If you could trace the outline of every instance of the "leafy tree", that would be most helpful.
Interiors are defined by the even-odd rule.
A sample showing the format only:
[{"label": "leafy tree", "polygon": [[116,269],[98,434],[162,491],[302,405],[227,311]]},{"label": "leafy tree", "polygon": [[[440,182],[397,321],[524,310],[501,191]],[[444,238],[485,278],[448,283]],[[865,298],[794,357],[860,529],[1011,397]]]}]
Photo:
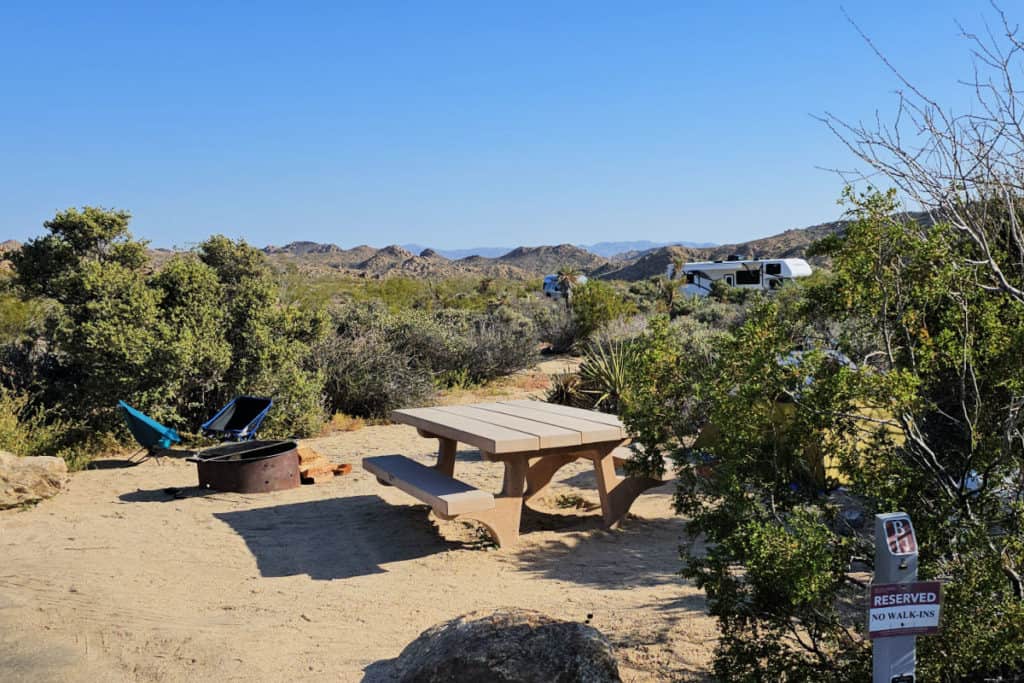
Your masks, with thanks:
[{"label": "leafy tree", "polygon": [[[328,334],[328,319],[323,310],[281,306],[278,287],[269,264],[262,253],[241,240],[235,242],[218,234],[197,246],[198,259],[212,271],[223,297],[223,336],[231,357],[220,383],[220,404],[238,393],[274,396],[275,406],[266,423],[266,433],[280,435],[309,435],[318,430],[324,419],[324,377],[311,358],[312,347]],[[212,355],[212,362],[219,362],[219,355]]]},{"label": "leafy tree", "polygon": [[16,284],[29,294],[54,300],[45,335],[50,343],[51,366],[49,375],[38,378],[44,401],[73,418],[106,430],[118,424],[114,408],[118,399],[148,392],[156,380],[152,360],[163,333],[156,292],[149,288],[141,268],[146,260],[144,243],[133,239],[127,229],[129,213],[87,207],[63,211],[44,224],[49,234],[28,242],[12,256]]},{"label": "leafy tree", "polygon": [[[624,412],[647,469],[658,469],[662,453],[674,454],[680,473],[676,507],[689,517],[690,532],[707,544],[687,549],[685,572],[705,590],[722,634],[716,656],[715,671],[722,680],[862,680],[868,675],[869,647],[863,635],[863,589],[854,573],[872,568],[871,524],[853,525],[842,512],[905,510],[913,517],[922,547],[921,576],[946,580],[943,634],[919,640],[919,670],[922,680],[1013,680],[1024,667],[1024,603],[1020,579],[1024,556],[1024,453],[1018,417],[1024,391],[1024,310],[1007,290],[989,288],[985,260],[969,268],[976,247],[950,224],[920,225],[897,218],[892,195],[851,195],[857,220],[821,250],[832,258],[833,276],[794,286],[771,299],[756,297],[742,321],[700,350],[661,320],[652,323]],[[848,487],[844,495],[833,493],[821,475],[828,461]]]},{"label": "leafy tree", "polygon": [[161,317],[165,324],[159,350],[159,364],[162,369],[162,380],[152,399],[153,416],[172,424],[187,425],[193,429],[210,415],[211,406],[217,405],[225,398],[224,379],[231,364],[232,348],[226,337],[225,288],[218,279],[216,271],[192,254],[174,256],[150,282],[159,294]]},{"label": "leafy tree", "polygon": [[[38,344],[43,357],[33,359],[34,374],[16,384],[36,395],[52,421],[64,417],[88,427],[90,431],[117,431],[122,425],[115,409],[118,399],[128,400],[154,416],[186,431],[195,431],[214,408],[240,392],[273,395],[277,407],[268,421],[268,433],[307,434],[316,430],[322,417],[323,380],[310,362],[310,346],[325,333],[324,315],[281,305],[273,275],[263,254],[243,243],[216,237],[201,245],[196,255],[175,256],[157,275],[148,274],[145,243],[133,239],[128,229],[129,213],[87,207],[61,212],[44,224],[49,234],[27,243],[12,259],[15,270],[14,284],[25,294],[52,301]],[[11,353],[6,354],[22,364],[33,358],[31,353]]]}]

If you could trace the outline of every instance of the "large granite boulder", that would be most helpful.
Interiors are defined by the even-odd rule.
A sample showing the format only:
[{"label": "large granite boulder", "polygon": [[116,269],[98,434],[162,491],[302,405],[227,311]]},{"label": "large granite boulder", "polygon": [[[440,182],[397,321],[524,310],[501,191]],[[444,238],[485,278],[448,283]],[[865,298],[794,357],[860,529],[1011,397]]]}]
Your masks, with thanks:
[{"label": "large granite boulder", "polygon": [[531,610],[507,609],[492,613],[473,612],[430,628],[404,649],[395,663],[399,681],[425,683],[485,681],[492,683],[608,683],[620,681],[616,660],[609,641],[595,628],[581,623],[560,621]]},{"label": "large granite boulder", "polygon": [[0,509],[14,507],[27,503],[34,503],[57,494],[65,487],[69,479],[66,463],[60,458],[48,456],[26,457],[19,457],[7,452],[0,451]]}]

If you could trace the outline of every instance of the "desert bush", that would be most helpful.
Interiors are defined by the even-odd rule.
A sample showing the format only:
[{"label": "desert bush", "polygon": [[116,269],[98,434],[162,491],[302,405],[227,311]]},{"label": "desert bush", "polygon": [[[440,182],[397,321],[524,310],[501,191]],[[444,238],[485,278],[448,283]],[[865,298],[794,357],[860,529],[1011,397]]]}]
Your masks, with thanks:
[{"label": "desert bush", "polygon": [[550,353],[580,352],[587,341],[595,334],[607,326],[637,313],[638,309],[628,294],[621,293],[611,284],[598,280],[590,280],[581,285],[577,284],[572,287],[571,307],[551,303],[533,313],[539,340],[546,344]]},{"label": "desert bush", "polygon": [[511,307],[501,305],[488,313],[449,309],[433,312],[417,310],[387,311],[380,306],[352,306],[339,313],[337,331],[342,337],[356,338],[368,333],[377,334],[382,342],[409,359],[411,366],[431,375],[438,387],[481,383],[529,366],[535,360],[536,334],[532,321]]},{"label": "desert bush", "polygon": [[606,281],[593,279],[574,288],[571,307],[580,337],[588,337],[611,322],[636,313],[636,307],[612,285]]},{"label": "desert bush", "polygon": [[661,275],[630,283],[625,295],[639,313],[652,314],[659,312],[664,312],[666,295],[665,283],[668,279]]},{"label": "desert bush", "polygon": [[581,331],[572,313],[556,303],[537,310],[534,318],[540,341],[547,344],[548,352],[557,354],[572,352],[581,338]]},{"label": "desert bush", "polygon": [[[363,417],[382,417],[395,408],[422,403],[438,388],[481,383],[529,366],[535,359],[535,331],[530,319],[508,307],[498,307],[487,313],[451,309],[433,312],[420,310],[387,311],[382,305],[356,305],[336,310],[333,337],[319,348],[317,363],[327,377],[328,408]],[[379,357],[371,358],[374,349]]]},{"label": "desert bush", "polygon": [[435,383],[441,388],[469,381],[469,371],[466,364],[468,357],[475,342],[471,335],[472,324],[477,315],[466,311],[448,310],[435,313],[415,309],[386,315],[378,320],[385,341],[395,350],[409,357],[412,366],[433,375]]},{"label": "desert bush", "polygon": [[63,426],[60,422],[48,424],[41,408],[31,406],[28,396],[4,389],[0,389],[0,449],[24,456],[49,455],[59,449],[60,435]]},{"label": "desert bush", "polygon": [[647,328],[649,317],[641,314],[618,318],[606,324],[592,335],[590,340],[592,344],[605,345],[615,342],[622,342],[634,339],[642,335]]},{"label": "desert bush", "polygon": [[715,376],[717,360],[722,346],[729,338],[729,332],[712,328],[691,318],[679,318],[671,322],[667,314],[651,318],[645,333],[633,342],[633,356],[627,385],[620,399],[620,413],[626,426],[633,435],[636,454],[634,461],[638,469],[659,474],[663,471],[665,457],[685,458],[685,447],[707,422],[710,405],[705,391],[707,382]]},{"label": "desert bush", "polygon": [[737,327],[743,320],[747,306],[747,299],[760,298],[747,296],[743,302],[724,301],[710,297],[684,297],[680,299],[681,307],[685,307],[686,315],[701,323],[714,328],[726,330]]},{"label": "desert bush", "polygon": [[345,335],[331,336],[317,347],[317,360],[325,375],[325,385],[328,410],[333,413],[340,412],[361,418],[383,418],[396,408],[415,406],[426,402],[435,392],[432,374],[415,365],[410,357],[394,348],[380,330],[371,329],[363,333],[355,333],[350,328]]},{"label": "desert bush", "polygon": [[474,321],[470,335],[471,343],[462,364],[466,369],[472,382],[484,382],[529,367],[536,359],[536,332],[531,320],[509,308],[503,307]]},{"label": "desert bush", "polygon": [[0,388],[0,449],[22,456],[54,456],[63,458],[70,469],[75,470],[83,468],[95,453],[116,447],[116,443],[106,436],[48,415],[41,406],[34,405],[27,395]]}]

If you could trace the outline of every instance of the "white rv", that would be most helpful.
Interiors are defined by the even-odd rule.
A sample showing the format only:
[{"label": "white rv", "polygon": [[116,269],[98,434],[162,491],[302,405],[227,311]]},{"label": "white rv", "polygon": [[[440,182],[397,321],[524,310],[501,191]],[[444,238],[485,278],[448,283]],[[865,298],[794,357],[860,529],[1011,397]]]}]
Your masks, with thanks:
[{"label": "white rv", "polygon": [[[724,281],[727,285],[747,289],[769,291],[779,288],[785,281],[810,275],[812,271],[810,265],[802,259],[791,258],[781,259],[742,259],[731,256],[728,260],[688,263],[682,266],[680,277],[686,283],[680,288],[683,293],[692,296],[708,296],[715,281]],[[671,278],[673,267],[670,263],[668,274]]]}]

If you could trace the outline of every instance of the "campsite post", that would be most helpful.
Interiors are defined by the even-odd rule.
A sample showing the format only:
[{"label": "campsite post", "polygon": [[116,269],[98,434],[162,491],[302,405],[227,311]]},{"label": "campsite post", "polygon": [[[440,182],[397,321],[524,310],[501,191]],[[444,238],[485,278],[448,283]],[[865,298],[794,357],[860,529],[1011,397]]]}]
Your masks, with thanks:
[{"label": "campsite post", "polygon": [[911,520],[906,513],[875,514],[875,571],[869,598],[868,633],[873,645],[873,683],[914,683],[916,663],[916,634],[936,632],[938,623],[940,587],[937,582],[917,582],[918,566],[918,547]]}]

